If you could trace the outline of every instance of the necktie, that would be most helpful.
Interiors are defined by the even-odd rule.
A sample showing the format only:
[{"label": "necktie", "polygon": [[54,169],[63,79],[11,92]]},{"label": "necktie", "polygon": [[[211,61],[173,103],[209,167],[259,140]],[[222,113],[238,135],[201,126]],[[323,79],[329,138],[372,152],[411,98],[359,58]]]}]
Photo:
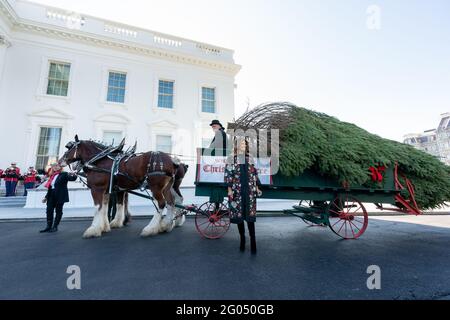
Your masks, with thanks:
[{"label": "necktie", "polygon": [[53,174],[52,174],[50,178],[47,182],[45,186],[46,188],[50,189],[53,181],[55,177],[56,176],[60,173],[55,173]]}]

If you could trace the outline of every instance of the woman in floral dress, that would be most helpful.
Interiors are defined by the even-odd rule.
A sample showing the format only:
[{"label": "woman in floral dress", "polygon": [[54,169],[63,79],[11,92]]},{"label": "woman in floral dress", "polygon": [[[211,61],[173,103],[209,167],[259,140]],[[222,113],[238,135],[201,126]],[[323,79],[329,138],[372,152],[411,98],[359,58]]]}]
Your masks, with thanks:
[{"label": "woman in floral dress", "polygon": [[258,173],[250,156],[248,143],[244,138],[235,148],[233,154],[229,157],[225,169],[225,181],[228,187],[228,194],[230,207],[231,223],[237,224],[240,236],[240,250],[245,252],[245,230],[244,221],[248,221],[247,222],[251,243],[251,250],[252,254],[256,254],[255,222],[256,222],[256,197],[262,195],[260,188],[261,184],[258,177]]}]

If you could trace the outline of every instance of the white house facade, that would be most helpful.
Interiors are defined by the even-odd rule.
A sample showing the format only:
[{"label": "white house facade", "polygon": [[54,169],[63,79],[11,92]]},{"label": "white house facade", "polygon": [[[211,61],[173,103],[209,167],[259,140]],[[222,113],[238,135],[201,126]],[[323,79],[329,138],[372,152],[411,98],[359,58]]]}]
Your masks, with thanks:
[{"label": "white house facade", "polygon": [[[184,162],[194,165],[195,149],[214,137],[208,124],[214,119],[220,119],[224,124],[234,119],[234,101],[235,77],[241,67],[234,62],[233,51],[207,44],[150,31],[64,10],[24,1],[0,0],[0,133],[1,139],[0,168],[5,168],[14,160],[24,171],[29,165],[41,170],[63,153],[65,144],[78,134],[81,139],[93,139],[117,143],[125,136],[128,145],[138,142],[138,151],[159,150],[179,155]],[[192,185],[195,170],[191,171],[185,182]]]}]

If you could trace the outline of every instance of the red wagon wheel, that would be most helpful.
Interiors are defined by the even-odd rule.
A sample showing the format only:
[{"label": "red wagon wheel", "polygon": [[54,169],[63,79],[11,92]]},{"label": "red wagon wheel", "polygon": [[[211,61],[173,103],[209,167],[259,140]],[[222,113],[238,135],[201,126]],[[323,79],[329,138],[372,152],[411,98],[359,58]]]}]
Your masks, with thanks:
[{"label": "red wagon wheel", "polygon": [[341,195],[331,202],[328,209],[329,217],[329,226],[332,231],[339,236],[345,239],[357,239],[364,233],[368,225],[368,214],[363,204],[359,200],[352,196],[348,195]]},{"label": "red wagon wheel", "polygon": [[229,211],[227,207],[224,203],[213,203],[207,202],[200,207],[196,215],[195,220],[195,224],[198,232],[204,237],[208,239],[218,239],[224,236],[228,231],[230,227],[230,218]]}]

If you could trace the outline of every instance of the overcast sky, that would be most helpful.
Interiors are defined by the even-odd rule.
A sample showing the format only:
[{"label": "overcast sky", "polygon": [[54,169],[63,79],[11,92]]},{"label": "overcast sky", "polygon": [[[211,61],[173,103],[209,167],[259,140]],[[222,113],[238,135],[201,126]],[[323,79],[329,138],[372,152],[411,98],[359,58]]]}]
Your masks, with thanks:
[{"label": "overcast sky", "polygon": [[[437,127],[441,114],[450,111],[450,0],[392,0],[386,1],[344,0],[169,0],[35,0],[35,1],[161,32],[234,49],[236,62],[244,67],[236,79],[236,110],[238,115],[245,111],[248,98],[252,107],[264,102],[282,100],[327,113],[345,121],[351,122],[383,137],[399,140],[407,133],[418,132]],[[376,19],[379,12],[380,20]]]}]

